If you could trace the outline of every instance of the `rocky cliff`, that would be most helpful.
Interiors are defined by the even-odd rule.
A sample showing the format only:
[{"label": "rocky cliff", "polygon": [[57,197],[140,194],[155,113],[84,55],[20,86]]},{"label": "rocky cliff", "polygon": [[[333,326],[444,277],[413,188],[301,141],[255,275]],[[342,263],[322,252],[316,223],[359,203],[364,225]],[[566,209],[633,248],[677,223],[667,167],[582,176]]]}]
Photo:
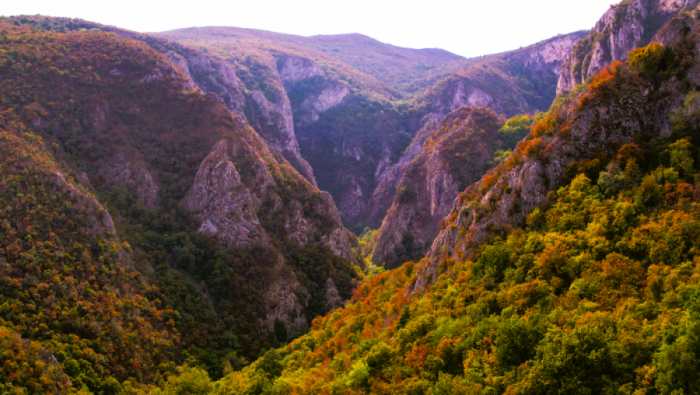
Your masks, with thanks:
[{"label": "rocky cliff", "polygon": [[589,35],[580,40],[562,66],[557,89],[557,95],[573,90],[575,86],[584,82],[591,77],[613,62],[626,60],[628,52],[634,49],[648,44],[653,36],[667,23],[675,16],[693,9],[698,4],[698,0],[625,0],[609,9],[596,24]]},{"label": "rocky cliff", "polygon": [[[360,217],[363,223],[375,228],[380,225],[393,202],[396,191],[409,163],[422,152],[423,145],[430,133],[447,114],[464,106],[484,105],[505,116],[510,116],[547,109],[554,98],[557,79],[560,73],[562,63],[578,40],[585,36],[585,32],[577,32],[571,34],[559,36],[526,48],[503,54],[495,55],[479,61],[472,61],[438,82],[417,99],[416,103],[422,103],[420,129],[415,135],[411,143],[396,162],[388,166],[377,176],[377,184]],[[437,226],[438,219],[432,226]]]},{"label": "rocky cliff", "polygon": [[498,144],[498,131],[503,122],[493,111],[483,107],[471,107],[465,106],[447,115],[425,141],[423,151],[406,166],[397,188],[393,203],[376,236],[377,240],[372,257],[373,263],[383,265],[388,268],[396,267],[406,261],[420,259],[440,230],[440,221],[449,214],[453,202],[462,187],[477,181],[488,168]]},{"label": "rocky cliff", "polygon": [[590,85],[573,92],[554,106],[545,118],[533,127],[531,134],[519,144],[515,152],[480,181],[470,186],[456,199],[444,227],[434,242],[427,258],[420,267],[414,289],[423,290],[433,282],[441,272],[441,263],[454,259],[469,259],[479,244],[493,237],[508,233],[510,229],[522,226],[532,211],[547,203],[548,196],[567,180],[569,172],[585,172],[595,179],[604,166],[600,158],[611,157],[625,144],[634,143],[647,144],[655,139],[663,138],[671,133],[671,113],[680,106],[687,94],[700,80],[700,67],[691,61],[698,58],[695,16],[699,14],[695,11],[676,19],[657,36],[657,40],[670,46],[656,45],[633,54],[633,60],[629,66],[617,63],[605,69],[595,77]]}]

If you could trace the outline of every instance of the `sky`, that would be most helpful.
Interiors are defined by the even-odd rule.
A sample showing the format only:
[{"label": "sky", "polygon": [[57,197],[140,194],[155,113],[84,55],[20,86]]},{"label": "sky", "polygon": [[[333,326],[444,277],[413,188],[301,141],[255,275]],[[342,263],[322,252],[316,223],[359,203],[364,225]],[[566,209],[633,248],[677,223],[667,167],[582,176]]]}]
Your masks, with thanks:
[{"label": "sky", "polygon": [[615,0],[334,0],[118,0],[0,0],[0,15],[9,16],[23,14],[74,17],[142,32],[155,32],[197,26],[232,26],[308,36],[320,34],[360,33],[393,45],[412,48],[441,48],[466,57],[471,57],[517,49],[557,35],[591,28]]}]

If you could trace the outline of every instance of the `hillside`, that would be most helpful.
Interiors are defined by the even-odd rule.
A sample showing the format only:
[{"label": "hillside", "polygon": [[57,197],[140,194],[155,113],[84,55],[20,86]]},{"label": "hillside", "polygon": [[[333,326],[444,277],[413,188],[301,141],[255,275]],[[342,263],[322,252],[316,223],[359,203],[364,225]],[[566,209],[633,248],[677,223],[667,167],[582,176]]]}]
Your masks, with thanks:
[{"label": "hillside", "polygon": [[[532,81],[530,95],[544,88],[544,99],[552,98],[555,84],[559,84],[559,88],[567,81],[568,69],[573,63],[590,62],[590,73],[594,73],[616,60],[625,59],[627,52],[649,42],[654,35],[672,18],[692,6],[692,2],[671,4],[650,2],[624,2],[612,8],[603,16],[591,33],[580,32],[570,35],[551,39],[511,53],[487,57],[482,61],[483,66],[509,69],[510,74],[517,73],[517,62],[529,66],[520,81]],[[391,171],[391,177],[387,177],[378,187],[372,200],[386,204],[390,197],[394,200],[387,216],[382,223],[382,229],[376,234],[372,256],[375,264],[394,264],[403,260],[421,257],[436,235],[436,228],[444,216],[434,217],[426,223],[427,215],[415,216],[414,212],[426,211],[435,212],[440,198],[451,201],[458,196],[454,188],[444,188],[431,192],[431,200],[423,199],[423,204],[403,205],[397,203],[391,191],[400,187],[398,182],[408,185],[421,185],[421,180],[410,177],[404,180],[406,166],[415,166],[410,158],[418,150],[415,140],[408,152]],[[482,97],[490,98],[483,91],[470,85],[476,79],[470,78],[460,87],[462,92],[474,91],[472,103],[487,103]],[[551,57],[561,58],[562,54],[567,54],[564,64],[553,62],[549,64],[541,61],[539,67],[532,67],[533,59]],[[477,68],[471,67],[458,74],[468,78]],[[514,148],[518,139],[511,142],[502,148],[506,150]],[[528,118],[517,117],[508,122],[517,124]],[[421,132],[416,138],[425,138],[426,132]],[[510,98],[518,97],[512,93],[504,95]],[[456,106],[449,107],[443,106],[441,112]],[[593,41],[597,43],[595,49],[590,46]],[[491,108],[498,108],[496,104],[490,103]],[[413,254],[405,254],[408,249]],[[402,257],[396,261],[394,256]],[[644,34],[635,36],[639,31]],[[458,76],[451,79],[458,81]],[[408,243],[415,240],[419,243]]]},{"label": "hillside", "polygon": [[256,357],[259,351],[305,333],[312,318],[336,307],[350,296],[357,275],[354,237],[344,227],[330,196],[311,185],[282,158],[275,155],[256,132],[213,94],[204,95],[182,69],[145,43],[102,32],[56,33],[36,30],[0,20],[0,109],[3,115],[3,130],[0,207],[4,213],[0,233],[0,318],[3,326],[51,352],[77,389],[83,387],[98,394],[113,383],[127,380],[138,386],[152,384],[174,372],[177,365],[185,362],[205,368],[215,377]]},{"label": "hillside", "polygon": [[229,375],[219,383],[229,393],[393,393],[439,394],[500,393],[544,394],[565,393],[692,393],[698,390],[698,302],[700,261],[697,252],[700,209],[697,199],[698,106],[696,89],[700,76],[696,12],[677,19],[656,38],[661,42],[632,52],[629,64],[617,63],[605,69],[590,82],[556,104],[508,159],[462,194],[428,258],[379,275],[357,289],[350,305],[314,322],[311,333],[266,356],[241,372]]}]

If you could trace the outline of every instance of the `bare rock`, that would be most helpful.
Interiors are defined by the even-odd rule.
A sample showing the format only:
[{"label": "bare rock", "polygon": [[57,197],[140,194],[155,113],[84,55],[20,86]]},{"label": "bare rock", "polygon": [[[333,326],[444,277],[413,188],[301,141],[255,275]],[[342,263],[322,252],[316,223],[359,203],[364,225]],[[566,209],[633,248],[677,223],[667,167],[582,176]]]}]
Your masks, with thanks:
[{"label": "bare rock", "polygon": [[404,263],[397,258],[405,260],[421,258],[440,230],[440,221],[451,212],[453,203],[459,192],[459,184],[469,184],[479,179],[486,170],[496,148],[496,136],[502,122],[496,114],[483,107],[463,107],[447,116],[443,122],[432,132],[423,152],[406,165],[392,205],[377,234],[372,260],[376,264],[382,264],[391,267]]},{"label": "bare rock", "polygon": [[306,98],[301,104],[300,109],[304,114],[299,121],[301,123],[311,123],[319,120],[320,114],[340,104],[343,100],[350,92],[349,88],[344,84],[339,82],[333,82],[327,83],[327,85],[319,95]]},{"label": "bare rock", "polygon": [[189,65],[186,59],[181,55],[176,52],[172,51],[168,51],[165,55],[168,59],[178,67],[183,73],[186,79],[186,84],[185,88],[192,91],[196,90],[201,92],[201,90],[194,81],[190,72]]},{"label": "bare rock", "polygon": [[[559,114],[557,123],[566,126],[566,132],[540,136],[542,146],[547,148],[539,154],[529,156],[518,147],[509,160],[499,165],[491,176],[490,187],[484,188],[484,181],[470,185],[455,201],[447,222],[433,243],[427,258],[418,270],[414,291],[424,290],[440,276],[439,265],[446,258],[469,259],[481,243],[500,233],[522,226],[528,214],[545,203],[550,192],[555,191],[566,181],[565,173],[570,164],[583,162],[597,157],[603,153],[613,156],[622,145],[644,139],[668,136],[671,132],[669,116],[685,99],[689,87],[673,78],[657,83],[641,77],[617,97],[613,95],[584,105],[574,98],[566,109]],[[691,16],[682,15],[660,32],[657,38],[662,44],[673,45],[697,31],[697,21]],[[700,79],[700,67],[696,62],[687,73],[696,85]],[[698,41],[697,36],[690,36],[693,40]],[[526,140],[533,140],[534,136],[528,136]],[[695,49],[694,56],[699,57]]]},{"label": "bare rock", "polygon": [[288,340],[292,339],[308,330],[307,319],[304,310],[308,302],[309,295],[307,290],[301,286],[292,270],[283,266],[277,267],[276,281],[269,287],[264,296],[266,313],[263,325],[266,330],[270,333],[274,333],[274,326],[276,321],[282,322],[285,326],[288,336]]},{"label": "bare rock", "polygon": [[285,84],[295,83],[315,76],[323,76],[326,74],[319,65],[309,59],[293,56],[285,56],[278,59],[278,68],[280,80]]},{"label": "bare rock", "polygon": [[294,123],[289,99],[281,92],[277,99],[277,103],[269,101],[262,92],[257,90],[249,93],[246,108],[246,115],[251,125],[266,142],[272,150],[279,153],[312,184],[316,187],[316,181],[313,175],[313,170],[306,160],[302,159],[294,130]]},{"label": "bare rock", "polygon": [[226,247],[243,247],[266,246],[272,248],[266,233],[257,216],[254,203],[248,188],[242,183],[241,178],[231,158],[232,154],[232,149],[228,140],[220,140],[200,166],[195,177],[194,183],[184,200],[185,207],[202,223],[198,231],[214,235],[225,242]]},{"label": "bare rock", "polygon": [[667,23],[676,16],[693,9],[699,4],[698,0],[627,0],[613,6],[603,15],[589,35],[578,42],[562,66],[557,89],[557,95],[573,90],[575,86],[601,71],[605,67],[616,61],[624,61],[631,50],[648,44],[653,36]]}]

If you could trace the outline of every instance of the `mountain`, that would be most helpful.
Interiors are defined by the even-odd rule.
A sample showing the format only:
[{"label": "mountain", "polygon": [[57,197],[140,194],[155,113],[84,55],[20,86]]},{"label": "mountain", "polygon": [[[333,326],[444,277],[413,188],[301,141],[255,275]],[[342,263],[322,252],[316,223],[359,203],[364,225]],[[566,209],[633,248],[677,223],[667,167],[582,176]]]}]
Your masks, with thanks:
[{"label": "mountain", "polygon": [[64,33],[69,32],[100,31],[112,32],[122,37],[143,42],[162,53],[186,74],[203,92],[214,94],[233,112],[245,119],[265,141],[273,153],[284,158],[312,184],[316,183],[311,167],[301,156],[294,132],[290,104],[288,98],[273,87],[269,89],[265,88],[248,90],[238,77],[235,70],[228,63],[207,55],[201,51],[165,39],[78,19],[45,17],[38,15],[12,18],[12,22],[34,27],[39,29]]},{"label": "mountain", "polygon": [[[410,161],[422,144],[426,130],[431,129],[447,114],[466,104],[487,106],[507,116],[547,109],[554,97],[561,63],[582,32],[561,36],[512,52],[474,60],[454,59],[440,51],[402,49],[357,36],[320,36],[307,38],[246,29],[216,27],[183,29],[158,34],[207,51],[229,62],[249,90],[273,91],[289,98],[294,131],[304,159],[308,160],[320,188],[331,193],[346,225],[357,232],[367,227],[378,228],[391,204],[401,171],[392,168],[400,163]],[[394,85],[398,90],[386,84],[388,71],[410,82]],[[429,65],[430,70],[413,70],[418,62]],[[415,137],[412,148],[405,151]]]},{"label": "mountain", "polygon": [[589,83],[561,98],[508,158],[461,195],[427,258],[373,277],[356,291],[351,304],[315,321],[311,332],[281,349],[273,351],[240,372],[235,372],[217,383],[228,393],[414,393],[418,394],[489,393],[551,394],[556,393],[692,393],[698,389],[698,307],[700,259],[697,254],[700,207],[697,201],[699,103],[696,90],[700,74],[698,23],[700,9],[673,19],[648,46],[631,52],[628,63],[615,63],[603,70]]},{"label": "mountain", "polygon": [[246,29],[231,27],[202,27],[183,29],[159,33],[179,41],[204,44],[213,40],[232,41],[255,41],[287,43],[321,52],[342,62],[365,74],[372,76],[383,83],[401,92],[410,92],[410,86],[413,81],[426,77],[434,70],[465,58],[441,49],[417,49],[403,48],[383,43],[369,37],[359,34],[321,35],[308,37],[284,34],[253,29]]},{"label": "mountain", "polygon": [[[313,318],[341,305],[351,294],[357,274],[356,238],[344,228],[330,195],[317,189],[301,175],[215,93],[206,94],[171,58],[180,59],[169,52],[159,52],[145,42],[105,32],[72,30],[71,20],[27,17],[0,20],[0,98],[3,126],[0,206],[3,212],[0,234],[0,324],[52,353],[75,387],[100,392],[116,380],[148,385],[174,372],[175,366],[187,360],[208,369],[214,377],[221,375],[225,366],[240,366],[260,351],[304,333]],[[30,28],[48,22],[66,34]],[[191,58],[206,64],[208,57],[195,53]]]}]

